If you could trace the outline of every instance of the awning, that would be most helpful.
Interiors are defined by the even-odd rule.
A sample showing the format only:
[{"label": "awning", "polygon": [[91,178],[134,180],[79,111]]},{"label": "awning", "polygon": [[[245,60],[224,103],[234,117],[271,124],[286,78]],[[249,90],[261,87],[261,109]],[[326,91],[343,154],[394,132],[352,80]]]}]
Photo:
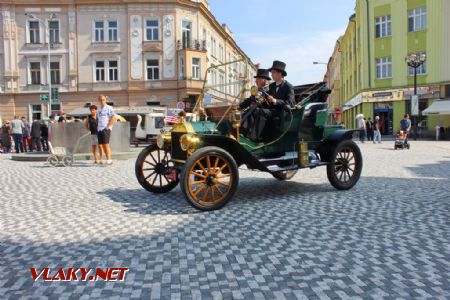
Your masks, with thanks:
[{"label": "awning", "polygon": [[429,107],[422,112],[423,115],[450,115],[450,100],[435,100]]}]

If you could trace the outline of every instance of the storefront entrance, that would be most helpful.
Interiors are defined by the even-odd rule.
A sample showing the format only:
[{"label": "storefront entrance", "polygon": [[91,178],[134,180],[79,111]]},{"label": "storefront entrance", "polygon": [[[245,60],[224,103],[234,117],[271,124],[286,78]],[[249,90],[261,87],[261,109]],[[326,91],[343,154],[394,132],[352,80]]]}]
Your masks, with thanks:
[{"label": "storefront entrance", "polygon": [[374,120],[376,115],[380,117],[380,130],[382,135],[392,135],[393,133],[393,114],[392,103],[390,102],[384,102],[380,103],[375,103],[374,106],[374,114],[373,118]]}]

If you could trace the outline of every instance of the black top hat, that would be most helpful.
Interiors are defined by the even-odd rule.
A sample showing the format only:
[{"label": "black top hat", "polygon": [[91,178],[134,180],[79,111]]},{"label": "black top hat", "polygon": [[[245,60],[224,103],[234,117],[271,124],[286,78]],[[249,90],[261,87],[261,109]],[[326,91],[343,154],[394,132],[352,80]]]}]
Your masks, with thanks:
[{"label": "black top hat", "polygon": [[263,78],[269,80],[271,80],[271,77],[269,75],[269,71],[265,69],[258,69],[257,71],[257,75],[253,77],[256,78]]},{"label": "black top hat", "polygon": [[283,76],[287,76],[287,72],[285,71],[286,65],[284,62],[279,61],[275,60],[274,62],[273,60],[273,66],[269,69],[268,70],[269,72],[273,70],[277,70],[282,72]]}]

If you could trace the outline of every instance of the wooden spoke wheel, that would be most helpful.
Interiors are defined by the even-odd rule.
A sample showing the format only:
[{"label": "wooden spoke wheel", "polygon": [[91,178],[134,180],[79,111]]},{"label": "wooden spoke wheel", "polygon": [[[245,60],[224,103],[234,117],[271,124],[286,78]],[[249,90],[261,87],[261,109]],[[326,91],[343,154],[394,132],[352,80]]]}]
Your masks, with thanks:
[{"label": "wooden spoke wheel", "polygon": [[182,172],[181,179],[181,188],[187,200],[191,205],[200,210],[207,211],[218,209],[224,206],[233,196],[237,188],[239,177],[237,166],[235,161],[229,153],[217,147],[205,147],[195,152],[187,161]]},{"label": "wooden spoke wheel", "polygon": [[165,193],[170,191],[178,185],[179,179],[179,172],[174,166],[174,164],[171,160],[170,152],[160,149],[155,145],[152,144],[142,150],[137,159],[135,165],[135,174],[142,187],[151,192],[156,193]]},{"label": "wooden spoke wheel", "polygon": [[296,168],[295,170],[279,171],[273,172],[272,175],[275,178],[281,181],[288,180],[294,177],[298,170]]},{"label": "wooden spoke wheel", "polygon": [[345,190],[352,188],[356,184],[360,177],[362,169],[362,156],[359,147],[351,140],[346,140],[339,143],[334,150],[331,163],[327,167],[327,176],[330,182],[336,189]]}]

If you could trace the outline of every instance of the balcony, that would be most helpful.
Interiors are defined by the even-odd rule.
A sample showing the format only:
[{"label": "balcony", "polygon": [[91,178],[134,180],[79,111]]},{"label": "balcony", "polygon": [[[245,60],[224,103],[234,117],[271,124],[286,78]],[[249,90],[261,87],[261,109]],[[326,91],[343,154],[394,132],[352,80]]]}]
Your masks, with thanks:
[{"label": "balcony", "polygon": [[192,40],[184,39],[182,40],[177,40],[177,49],[180,50],[189,50],[206,51],[206,41],[204,40]]}]

